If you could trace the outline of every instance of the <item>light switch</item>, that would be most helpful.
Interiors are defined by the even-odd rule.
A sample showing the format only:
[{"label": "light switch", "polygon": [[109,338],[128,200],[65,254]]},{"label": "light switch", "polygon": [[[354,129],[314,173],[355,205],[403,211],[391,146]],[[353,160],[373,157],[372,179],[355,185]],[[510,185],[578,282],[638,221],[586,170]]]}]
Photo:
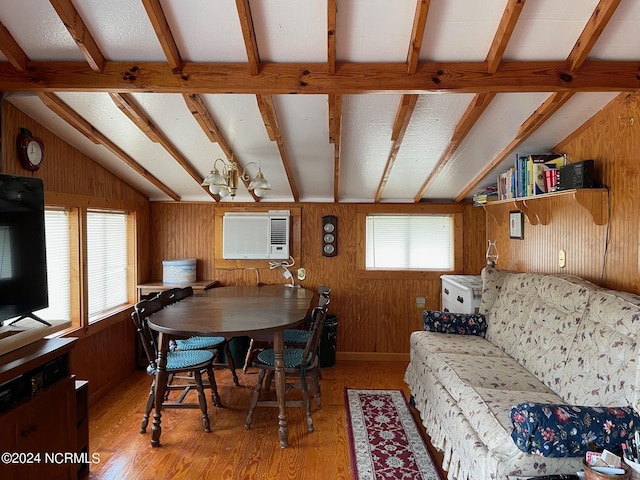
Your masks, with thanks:
[{"label": "light switch", "polygon": [[559,251],[558,262],[560,268],[564,268],[566,265],[566,254],[565,250],[562,249]]},{"label": "light switch", "polygon": [[425,297],[416,297],[416,306],[418,309],[422,309],[425,308],[426,302],[426,301]]}]

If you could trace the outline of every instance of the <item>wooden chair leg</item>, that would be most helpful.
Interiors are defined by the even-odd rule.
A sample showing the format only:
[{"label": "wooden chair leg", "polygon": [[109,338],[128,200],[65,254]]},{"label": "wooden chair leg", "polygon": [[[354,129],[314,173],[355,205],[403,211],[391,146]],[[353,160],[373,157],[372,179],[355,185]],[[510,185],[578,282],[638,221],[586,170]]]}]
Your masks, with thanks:
[{"label": "wooden chair leg", "polygon": [[250,428],[252,421],[254,410],[258,402],[259,397],[262,385],[265,375],[265,369],[260,369],[257,382],[254,390],[250,404],[249,411],[245,423],[245,427],[248,431]]},{"label": "wooden chair leg", "polygon": [[145,409],[145,413],[142,420],[140,429],[140,433],[144,434],[148,425],[149,421],[150,413],[152,409],[155,402],[155,397],[154,393],[155,389],[155,382],[156,381],[152,382],[146,405]]},{"label": "wooden chair leg", "polygon": [[208,367],[207,371],[211,393],[211,399],[214,406],[221,407],[223,406],[218,392],[217,385],[215,378],[214,372],[212,367]]},{"label": "wooden chair leg", "polygon": [[201,372],[197,371],[194,374],[196,382],[196,386],[198,398],[199,403],[202,414],[202,418],[204,426],[205,432],[210,433],[211,431],[210,426],[210,422],[207,411],[206,397],[204,391]]},{"label": "wooden chair leg", "polygon": [[233,359],[228,341],[225,345],[225,351],[228,365],[232,375],[235,386],[240,386],[238,377],[235,368],[234,360]]},{"label": "wooden chair leg", "polygon": [[243,368],[243,373],[246,373],[247,368],[250,366],[253,359],[254,338],[251,338],[250,341],[247,353],[245,357],[245,360]]},{"label": "wooden chair leg", "polygon": [[312,374],[310,376],[310,381],[313,388],[314,396],[314,400],[316,405],[316,409],[321,409],[321,395],[320,384],[319,379],[320,381],[319,374],[320,373],[318,370],[318,375]]},{"label": "wooden chair leg", "polygon": [[314,427],[311,412],[309,391],[306,379],[306,375],[302,372],[301,379],[301,387],[303,400],[303,404],[305,409],[306,418],[308,426],[308,431],[313,433]]}]

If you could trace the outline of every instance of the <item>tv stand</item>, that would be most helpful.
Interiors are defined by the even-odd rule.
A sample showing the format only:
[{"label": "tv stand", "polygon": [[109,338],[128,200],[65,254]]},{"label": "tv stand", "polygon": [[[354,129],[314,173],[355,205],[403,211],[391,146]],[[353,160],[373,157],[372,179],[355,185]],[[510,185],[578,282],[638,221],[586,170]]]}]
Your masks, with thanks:
[{"label": "tv stand", "polygon": [[[24,319],[29,318],[30,318],[39,322],[47,326],[51,326],[51,323],[48,322],[42,319],[36,315],[33,312],[22,315],[8,324],[12,326],[17,323]],[[0,326],[2,326],[1,322]]]}]

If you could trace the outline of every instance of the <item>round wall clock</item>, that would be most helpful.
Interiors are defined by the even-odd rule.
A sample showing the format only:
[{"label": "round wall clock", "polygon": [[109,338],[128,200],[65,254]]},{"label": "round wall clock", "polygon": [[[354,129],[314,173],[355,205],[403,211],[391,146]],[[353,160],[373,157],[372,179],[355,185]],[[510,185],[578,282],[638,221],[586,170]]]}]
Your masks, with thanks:
[{"label": "round wall clock", "polygon": [[42,163],[44,154],[44,146],[43,141],[39,138],[33,137],[29,129],[21,128],[17,137],[17,141],[16,145],[18,158],[23,168],[31,171],[35,171],[39,169]]}]

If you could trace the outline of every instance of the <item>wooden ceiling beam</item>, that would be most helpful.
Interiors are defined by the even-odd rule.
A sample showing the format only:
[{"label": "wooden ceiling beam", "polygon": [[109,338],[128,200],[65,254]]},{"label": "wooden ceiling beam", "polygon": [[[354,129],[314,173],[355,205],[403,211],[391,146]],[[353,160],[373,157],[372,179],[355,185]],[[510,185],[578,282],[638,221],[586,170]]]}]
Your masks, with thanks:
[{"label": "wooden ceiling beam", "polygon": [[79,115],[57,96],[51,93],[39,92],[38,96],[47,107],[95,144],[102,145],[108,150],[136,172],[163,192],[175,201],[179,201],[180,197],[168,187],[149,172],[92,125]]},{"label": "wooden ceiling beam", "polygon": [[581,67],[606,26],[622,0],[600,0],[568,57],[569,71],[573,72],[577,70]]},{"label": "wooden ceiling beam", "polygon": [[414,202],[419,202],[431,183],[452,158],[454,154],[480,117],[489,105],[495,96],[493,92],[492,93],[477,94],[471,102],[455,127],[454,132],[447,148],[441,156],[414,198]]},{"label": "wooden ceiling beam", "polygon": [[227,159],[232,158],[232,150],[220,129],[208,110],[201,97],[195,94],[189,95],[185,94],[183,97],[191,113],[199,124],[212,143],[217,143],[223,151]]},{"label": "wooden ceiling beam", "polygon": [[328,100],[329,106],[329,123],[330,127],[329,131],[330,139],[329,137],[330,143],[334,145],[334,202],[339,202],[339,184],[341,137],[342,102],[342,96],[338,95],[330,95]]},{"label": "wooden ceiling beam", "polygon": [[105,58],[87,27],[77,11],[71,0],[50,0],[50,2],[84,56],[91,69],[97,72],[102,72],[105,64]]},{"label": "wooden ceiling beam", "polygon": [[504,11],[499,25],[495,35],[486,60],[488,67],[487,72],[492,73],[496,72],[502,60],[504,52],[510,39],[526,0],[509,0]]},{"label": "wooden ceiling beam", "polygon": [[417,0],[416,8],[410,41],[410,45],[407,57],[407,72],[411,74],[415,73],[419,62],[419,56],[422,45],[423,38],[430,4],[430,0]]},{"label": "wooden ceiling beam", "polygon": [[[127,94],[110,93],[110,96],[118,108],[144,133],[154,142],[159,143],[182,167],[200,186],[203,178],[197,170],[193,166],[179,151],[160,129],[156,127],[139,105]],[[212,194],[207,187],[202,187],[210,196],[219,201],[219,195]]]},{"label": "wooden ceiling beam", "polygon": [[330,75],[335,73],[336,65],[336,38],[337,16],[337,0],[327,0],[327,47],[328,51],[327,55],[328,71]]},{"label": "wooden ceiling beam", "polygon": [[252,15],[249,0],[236,0],[236,6],[240,22],[242,33],[247,54],[249,69],[251,76],[257,76],[260,72],[260,60]]},{"label": "wooden ceiling beam", "polygon": [[293,198],[295,202],[299,202],[299,196],[293,172],[284,141],[282,137],[276,112],[271,95],[256,95],[257,102],[266,128],[269,135],[270,140],[275,141],[278,147],[285,172],[289,183]]},{"label": "wooden ceiling beam", "polygon": [[402,96],[396,115],[394,125],[391,131],[397,132],[389,155],[385,167],[382,177],[375,196],[374,202],[378,203],[382,199],[382,194],[387,183],[405,133],[416,105],[419,95],[415,94],[408,94]]},{"label": "wooden ceiling beam", "polygon": [[154,29],[170,67],[174,73],[180,73],[183,65],[183,61],[159,0],[141,0]]},{"label": "wooden ceiling beam", "polygon": [[503,62],[497,72],[488,75],[486,62],[434,63],[420,63],[415,74],[408,75],[405,63],[395,64],[346,63],[339,65],[334,75],[328,75],[325,64],[293,64],[263,63],[259,75],[248,75],[246,64],[226,63],[205,64],[199,63],[185,63],[179,80],[167,63],[106,62],[103,73],[94,72],[83,62],[30,62],[28,71],[19,72],[8,62],[0,62],[0,91],[21,91],[28,92],[47,91],[120,92],[197,93],[290,94],[352,94],[390,92],[413,93],[436,92],[454,93],[596,91],[634,91],[640,89],[640,63],[636,61],[586,61],[577,72],[569,73],[566,62]]},{"label": "wooden ceiling beam", "polygon": [[468,194],[495,168],[510,155],[515,152],[516,148],[520,145],[560,108],[563,105],[573,96],[573,92],[558,92],[552,94],[521,126],[515,137],[492,161],[488,163],[458,195],[453,201],[459,202],[465,199]]},{"label": "wooden ceiling beam", "polygon": [[23,72],[27,70],[29,61],[29,59],[26,54],[15,40],[6,27],[0,22],[0,50],[7,59],[12,67],[19,72]]}]

